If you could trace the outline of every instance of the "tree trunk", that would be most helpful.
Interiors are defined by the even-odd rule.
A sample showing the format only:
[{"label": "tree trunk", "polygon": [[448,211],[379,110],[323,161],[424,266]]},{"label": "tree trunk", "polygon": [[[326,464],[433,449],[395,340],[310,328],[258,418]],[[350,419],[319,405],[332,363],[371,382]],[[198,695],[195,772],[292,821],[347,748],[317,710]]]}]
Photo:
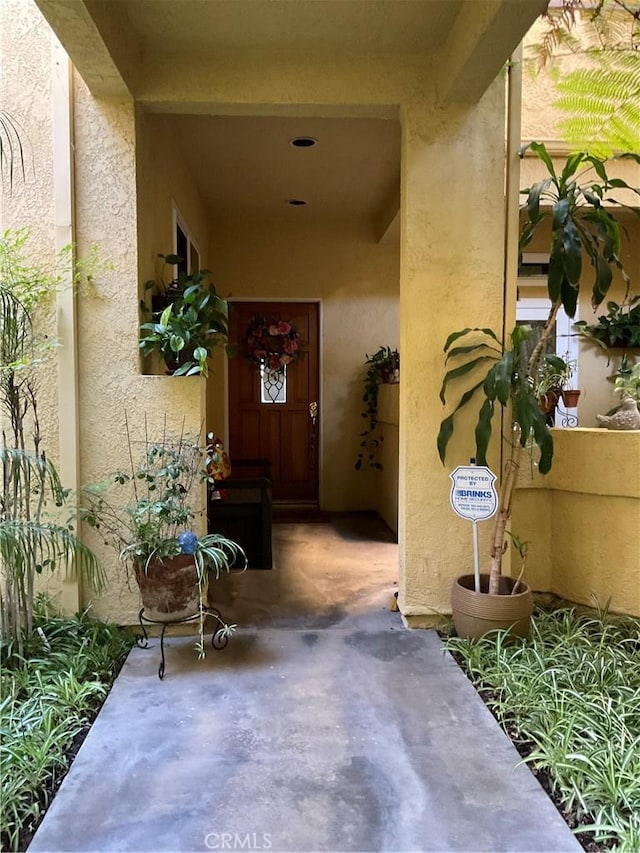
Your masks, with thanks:
[{"label": "tree trunk", "polygon": [[[499,591],[499,581],[502,571],[502,559],[507,547],[506,534],[507,526],[511,516],[513,495],[518,479],[522,449],[521,440],[521,430],[519,424],[514,424],[511,433],[510,453],[505,468],[505,474],[499,494],[499,503],[490,552],[489,594],[497,595]],[[543,353],[545,344],[553,328],[560,305],[559,301],[553,304],[540,337],[531,354],[527,367],[527,376],[535,379]]]}]

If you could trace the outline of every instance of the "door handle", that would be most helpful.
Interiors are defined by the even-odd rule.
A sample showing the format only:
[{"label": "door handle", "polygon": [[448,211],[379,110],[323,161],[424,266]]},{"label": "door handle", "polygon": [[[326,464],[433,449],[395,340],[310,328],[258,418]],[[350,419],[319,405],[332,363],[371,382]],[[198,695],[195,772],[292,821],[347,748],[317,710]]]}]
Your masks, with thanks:
[{"label": "door handle", "polygon": [[309,403],[309,414],[313,425],[315,426],[318,414],[318,405],[317,401],[312,401],[314,402]]}]

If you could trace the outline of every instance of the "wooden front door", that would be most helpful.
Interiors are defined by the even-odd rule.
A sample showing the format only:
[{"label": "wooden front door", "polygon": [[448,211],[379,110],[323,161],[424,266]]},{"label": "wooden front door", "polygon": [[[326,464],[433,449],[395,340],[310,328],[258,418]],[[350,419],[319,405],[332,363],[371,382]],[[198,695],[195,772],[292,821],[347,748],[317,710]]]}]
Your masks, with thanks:
[{"label": "wooden front door", "polygon": [[[319,409],[312,417],[313,405],[319,406],[319,307],[317,303],[270,302],[235,302],[231,305],[229,340],[237,346],[237,355],[229,360],[229,450],[233,469],[233,458],[268,458],[271,463],[274,501],[286,503],[318,505],[318,463]],[[256,318],[267,323],[282,321],[292,324],[298,332],[300,357],[287,366],[283,390],[278,395],[273,385],[262,381],[259,366],[248,360],[246,351],[247,329]]]}]

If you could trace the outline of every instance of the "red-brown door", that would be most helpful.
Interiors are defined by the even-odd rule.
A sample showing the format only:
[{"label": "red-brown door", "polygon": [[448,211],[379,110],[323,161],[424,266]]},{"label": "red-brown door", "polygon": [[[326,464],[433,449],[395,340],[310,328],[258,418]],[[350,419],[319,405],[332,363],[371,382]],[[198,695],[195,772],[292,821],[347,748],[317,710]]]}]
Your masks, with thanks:
[{"label": "red-brown door", "polygon": [[[274,501],[318,505],[319,365],[319,307],[317,303],[267,302],[234,302],[231,307],[229,337],[237,346],[237,355],[229,360],[229,450],[232,463],[234,458],[268,458],[271,463]],[[259,366],[247,359],[247,330],[254,320],[270,322],[286,322],[292,325],[299,335],[299,357],[287,365],[284,390],[278,393],[274,385],[262,381]]]}]

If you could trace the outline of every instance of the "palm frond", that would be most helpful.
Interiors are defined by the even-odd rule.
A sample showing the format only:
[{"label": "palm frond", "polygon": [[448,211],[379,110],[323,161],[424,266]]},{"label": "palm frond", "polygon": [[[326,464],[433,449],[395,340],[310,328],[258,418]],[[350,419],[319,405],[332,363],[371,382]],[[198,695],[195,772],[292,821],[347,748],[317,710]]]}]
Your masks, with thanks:
[{"label": "palm frond", "polygon": [[63,566],[67,579],[74,579],[78,573],[89,581],[97,592],[104,587],[105,575],[95,556],[75,535],[69,528],[61,525],[33,520],[16,519],[0,522],[0,559],[3,571],[15,577],[21,578],[31,568],[38,574],[48,571],[55,572]]},{"label": "palm frond", "polygon": [[15,173],[21,173],[23,180],[25,176],[24,157],[24,150],[21,135],[22,129],[18,122],[8,113],[4,110],[0,110],[0,175],[1,179],[0,184],[4,183],[5,175],[8,180],[9,189],[12,190]]},{"label": "palm frond", "polygon": [[588,141],[590,150],[602,156],[609,156],[616,151],[640,152],[640,55],[636,55],[630,59],[627,55],[620,67],[606,67],[601,56],[597,67],[577,69],[557,82],[556,86],[560,96],[554,103],[554,107],[564,114],[559,124],[568,142],[579,146]]},{"label": "palm frond", "polygon": [[0,283],[0,369],[11,366],[25,357],[31,337],[31,321],[29,315],[21,301],[12,290]]},{"label": "palm frond", "polygon": [[46,457],[21,448],[1,446],[0,451],[0,461],[3,473],[3,481],[5,485],[5,498],[1,510],[1,520],[6,520],[9,509],[6,502],[6,487],[14,485],[17,489],[22,484],[29,483],[31,478],[48,491],[57,506],[61,506],[65,498],[65,493],[56,468]]}]

